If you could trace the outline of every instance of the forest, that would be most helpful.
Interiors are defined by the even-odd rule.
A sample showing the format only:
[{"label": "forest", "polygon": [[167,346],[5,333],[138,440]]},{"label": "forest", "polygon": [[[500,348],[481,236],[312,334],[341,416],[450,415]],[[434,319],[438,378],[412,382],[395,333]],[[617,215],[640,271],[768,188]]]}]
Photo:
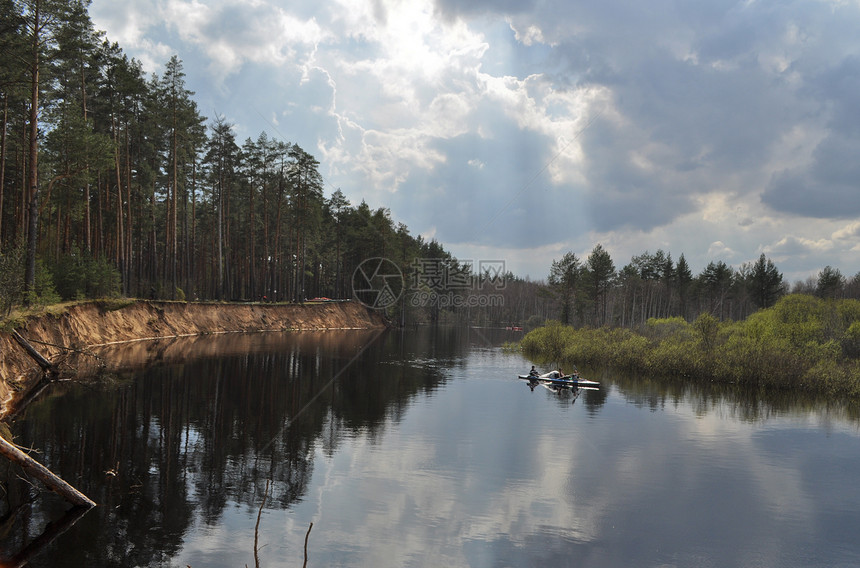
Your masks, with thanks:
[{"label": "forest", "polygon": [[762,309],[772,307],[783,297],[789,294],[809,295],[826,299],[860,299],[860,272],[847,279],[837,267],[825,266],[816,276],[789,284],[773,261],[763,254],[754,262],[748,262],[734,268],[721,261],[712,261],[695,277],[682,253],[675,262],[670,254],[658,249],[655,253],[645,252],[633,257],[630,262],[618,269],[607,251],[598,243],[587,257],[581,258],[569,251],[560,259],[553,261],[548,278],[548,285],[558,303],[554,319],[573,326],[642,328],[650,319],[679,317],[691,322],[702,314],[712,315],[719,321],[744,319]]},{"label": "forest", "polygon": [[227,116],[205,117],[186,83],[182,60],[174,54],[159,73],[148,77],[141,65],[92,25],[86,0],[0,0],[0,241],[0,313],[8,314],[13,307],[47,304],[63,300],[121,296],[156,299],[299,302],[314,298],[351,299],[355,272],[365,259],[384,258],[396,263],[404,277],[403,298],[384,307],[392,318],[404,321],[444,321],[534,327],[551,318],[573,326],[642,327],[651,318],[681,317],[690,321],[707,312],[719,320],[742,319],[793,292],[836,298],[860,298],[860,274],[847,279],[837,268],[825,267],[816,278],[789,286],[773,262],[765,257],[735,268],[714,260],[695,277],[682,253],[675,262],[666,251],[644,252],[619,269],[601,244],[583,259],[571,251],[552,263],[545,281],[517,277],[500,264],[484,269],[477,260],[456,259],[437,241],[415,236],[386,209],[350,203],[341,189],[329,186],[320,171],[320,162],[304,147],[265,134],[239,141]]},{"label": "forest", "polygon": [[358,263],[368,257],[386,257],[406,267],[414,257],[451,259],[439,244],[411,236],[406,226],[394,223],[387,208],[373,210],[364,202],[352,206],[338,188],[325,195],[326,184],[314,155],[296,144],[271,138],[265,133],[240,143],[225,116],[205,117],[200,111],[185,81],[182,62],[177,55],[165,63],[163,74],[147,77],[142,67],[92,26],[85,1],[2,0],[2,58],[0,65],[2,124],[0,146],[0,247],[4,279],[0,286],[6,312],[13,304],[116,295],[186,300],[195,299],[297,301],[320,296],[339,298],[351,296],[349,279]]}]

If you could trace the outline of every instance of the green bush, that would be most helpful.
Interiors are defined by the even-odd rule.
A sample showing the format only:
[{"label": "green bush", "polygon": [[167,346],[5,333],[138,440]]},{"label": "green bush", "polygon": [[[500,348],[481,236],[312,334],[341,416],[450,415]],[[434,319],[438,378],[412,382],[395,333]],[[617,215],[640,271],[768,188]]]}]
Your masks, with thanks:
[{"label": "green bush", "polygon": [[696,358],[696,351],[692,349],[689,341],[684,341],[677,338],[671,338],[663,341],[645,353],[645,367],[650,371],[661,375],[678,376],[692,376],[697,369]]},{"label": "green bush", "polygon": [[758,311],[743,321],[720,322],[710,314],[702,314],[691,324],[680,318],[650,319],[641,333],[622,328],[574,329],[554,321],[529,332],[520,343],[525,354],[548,363],[601,365],[668,376],[680,376],[703,380],[782,388],[803,388],[826,392],[860,392],[860,302],[853,300],[841,301],[825,300],[805,295],[791,295],[783,298],[772,308]]},{"label": "green bush", "polygon": [[637,334],[631,330],[619,328],[612,331],[612,347],[610,363],[613,366],[624,369],[635,369],[639,367],[646,356],[651,347],[650,343],[644,336]]},{"label": "green bush", "polygon": [[56,291],[51,272],[39,258],[36,263],[35,284],[35,295],[31,300],[31,304],[48,305],[58,303],[62,300]]},{"label": "green bush", "polygon": [[846,357],[853,358],[860,356],[860,319],[851,323],[847,329],[843,341],[843,352]]},{"label": "green bush", "polygon": [[719,321],[714,316],[707,312],[704,312],[696,319],[692,326],[698,340],[699,344],[703,351],[710,354],[716,348],[721,325]]},{"label": "green bush", "polygon": [[71,253],[60,257],[52,266],[52,272],[58,293],[63,300],[74,300],[117,297],[121,291],[121,280],[119,272],[105,257],[94,257],[76,250]]},{"label": "green bush", "polygon": [[673,336],[686,335],[690,333],[691,328],[689,323],[681,317],[675,317],[671,318],[648,318],[645,328],[647,336],[652,339],[658,340]]},{"label": "green bush", "polygon": [[22,298],[24,283],[24,247],[19,245],[0,252],[0,314],[6,316],[10,313],[13,306],[21,302]]}]

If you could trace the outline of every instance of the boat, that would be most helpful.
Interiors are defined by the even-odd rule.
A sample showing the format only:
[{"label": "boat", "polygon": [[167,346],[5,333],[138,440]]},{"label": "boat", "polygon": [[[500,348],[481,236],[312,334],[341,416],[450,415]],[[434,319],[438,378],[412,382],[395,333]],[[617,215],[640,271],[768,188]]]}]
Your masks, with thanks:
[{"label": "boat", "polygon": [[572,388],[587,388],[594,389],[599,387],[600,383],[595,381],[587,380],[580,377],[578,373],[569,375],[561,375],[557,370],[542,374],[532,374],[518,375],[519,380],[520,379],[538,383],[550,384],[561,387]]}]

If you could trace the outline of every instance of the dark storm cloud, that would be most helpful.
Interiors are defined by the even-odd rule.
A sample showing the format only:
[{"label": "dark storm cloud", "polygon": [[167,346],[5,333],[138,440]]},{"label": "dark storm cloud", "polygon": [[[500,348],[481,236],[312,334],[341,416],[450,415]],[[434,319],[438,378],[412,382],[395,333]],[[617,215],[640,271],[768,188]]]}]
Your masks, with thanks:
[{"label": "dark storm cloud", "polygon": [[[860,3],[820,0],[655,0],[650,2],[563,0],[387,0],[322,1],[129,0],[120,12],[105,0],[94,1],[150,62],[167,61],[176,42],[203,108],[224,112],[254,137],[263,129],[312,151],[321,150],[322,170],[331,186],[342,187],[355,202],[366,197],[371,207],[386,206],[415,233],[432,234],[441,241],[533,251],[563,247],[589,251],[594,239],[614,243],[613,256],[621,258],[658,248],[686,252],[690,262],[704,267],[716,253],[754,260],[762,250],[782,254],[781,262],[800,273],[808,263],[840,265],[855,257],[860,241],[849,219],[860,217]],[[222,81],[214,88],[203,81],[204,70]],[[543,274],[552,258],[534,259]]]},{"label": "dark storm cloud", "polygon": [[860,131],[860,106],[857,101],[860,94],[860,60],[855,56],[849,56],[826,70],[808,87],[816,96],[822,109],[821,114],[827,114],[827,134],[819,143],[812,154],[811,163],[800,168],[787,169],[775,176],[762,197],[764,203],[778,211],[819,218],[850,218],[860,215]]}]

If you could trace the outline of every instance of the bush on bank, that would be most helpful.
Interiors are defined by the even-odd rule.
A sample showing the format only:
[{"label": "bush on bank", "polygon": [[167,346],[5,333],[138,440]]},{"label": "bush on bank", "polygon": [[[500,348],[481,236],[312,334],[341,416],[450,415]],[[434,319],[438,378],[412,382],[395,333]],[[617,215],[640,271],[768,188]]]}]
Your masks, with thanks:
[{"label": "bush on bank", "polygon": [[588,328],[576,329],[551,321],[527,334],[521,342],[523,353],[544,362],[569,366],[575,364],[597,365],[695,380],[743,384],[780,388],[797,388],[822,392],[859,395],[860,389],[860,300],[827,300],[805,295],[790,295],[781,299],[775,306],[755,313],[743,321],[719,321],[709,314],[703,314],[691,323],[681,318],[652,319],[639,331],[617,328]]}]

